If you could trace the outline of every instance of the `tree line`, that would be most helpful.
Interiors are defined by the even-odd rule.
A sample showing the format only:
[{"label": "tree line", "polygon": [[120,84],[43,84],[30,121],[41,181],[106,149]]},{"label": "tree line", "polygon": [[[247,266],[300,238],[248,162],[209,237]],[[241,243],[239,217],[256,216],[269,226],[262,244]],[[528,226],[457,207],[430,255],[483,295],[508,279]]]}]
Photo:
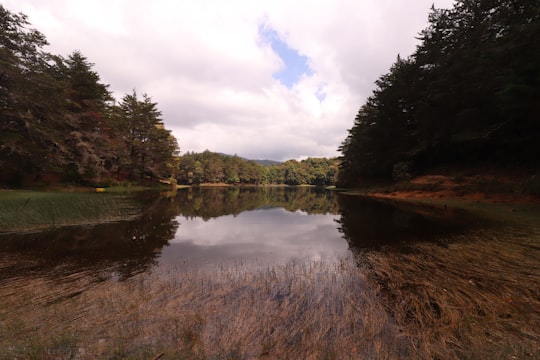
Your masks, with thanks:
[{"label": "tree line", "polygon": [[0,4],[0,168],[0,184],[16,186],[65,182],[84,185],[103,186],[125,182],[146,183],[151,180],[168,179],[184,184],[219,183],[239,185],[243,184],[334,185],[337,174],[337,159],[311,158],[300,161],[292,160],[268,166],[238,157],[209,152],[187,153],[180,157],[177,140],[164,125],[158,105],[147,94],[140,95],[134,90],[118,101],[113,98],[108,85],[103,83],[93,64],[78,50],[65,57],[44,51],[48,42],[43,34],[32,28],[25,15],[12,13]]},{"label": "tree line", "polygon": [[358,111],[353,125],[341,146],[339,186],[355,186],[370,178],[391,178],[398,180],[440,165],[490,165],[538,169],[540,154],[540,124],[538,117],[540,108],[540,0],[457,0],[452,9],[431,9],[428,27],[419,34],[420,44],[409,58],[398,57],[388,72],[376,80],[376,89]]},{"label": "tree line", "polygon": [[178,164],[178,143],[170,131],[165,128],[157,104],[146,94],[139,96],[135,91],[126,95],[117,103],[89,60],[80,51],[75,51],[66,58],[43,50],[48,43],[44,35],[31,27],[25,15],[12,13],[0,5],[0,168],[0,183],[11,185],[21,185],[31,183],[64,182],[99,185],[121,181],[142,182],[151,178],[170,178],[176,175]]},{"label": "tree line", "polygon": [[179,183],[184,184],[218,183],[235,185],[244,184],[258,185],[267,184],[308,185],[326,186],[335,184],[338,168],[337,159],[317,158],[309,158],[301,161],[293,160],[265,166],[252,160],[247,160],[235,155],[234,156],[207,151],[201,153],[189,152],[179,158],[179,171],[177,177]]}]

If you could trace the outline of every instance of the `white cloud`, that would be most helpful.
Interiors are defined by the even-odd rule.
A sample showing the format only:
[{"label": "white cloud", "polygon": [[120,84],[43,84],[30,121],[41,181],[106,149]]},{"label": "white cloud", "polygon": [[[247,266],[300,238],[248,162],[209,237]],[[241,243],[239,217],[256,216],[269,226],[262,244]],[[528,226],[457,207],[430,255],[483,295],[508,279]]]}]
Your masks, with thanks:
[{"label": "white cloud", "polygon": [[[398,53],[409,56],[417,42],[414,38],[426,25],[428,11],[433,0],[402,1],[378,0],[357,1],[353,0],[323,1],[304,0],[232,1],[207,0],[203,1],[79,0],[6,0],[3,5],[10,10],[27,14],[32,25],[45,34],[51,44],[49,51],[63,55],[79,50],[93,62],[97,71],[118,97],[136,88],[139,93],[146,93],[159,104],[167,127],[173,130],[183,151],[201,151],[206,149],[253,158],[268,158],[279,160],[312,156],[335,156],[337,148],[352,125],[357,110],[373,89],[373,82],[388,70]],[[279,69],[281,59],[260,39],[259,27],[266,24],[275,30],[288,46],[309,59],[310,73],[289,90],[271,76]],[[452,0],[435,1],[435,6],[450,7]],[[316,97],[323,93],[322,102]]]}]

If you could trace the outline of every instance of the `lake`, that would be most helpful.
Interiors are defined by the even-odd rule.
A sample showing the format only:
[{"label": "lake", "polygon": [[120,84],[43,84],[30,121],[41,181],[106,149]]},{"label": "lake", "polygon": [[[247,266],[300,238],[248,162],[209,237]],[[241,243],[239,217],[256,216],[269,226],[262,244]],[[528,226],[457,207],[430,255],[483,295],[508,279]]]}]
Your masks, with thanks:
[{"label": "lake", "polygon": [[498,356],[538,356],[540,340],[540,212],[536,206],[391,202],[309,187],[224,187],[193,187],[172,192],[94,193],[57,193],[1,192],[0,200],[0,295],[5,302],[0,314],[0,358],[151,358],[163,352],[182,358],[373,358],[377,357],[402,358],[432,357],[451,358]]},{"label": "lake", "polygon": [[[283,264],[292,261],[304,261],[339,258],[349,253],[347,242],[338,230],[338,205],[332,192],[310,188],[212,188],[184,188],[175,193],[139,192],[128,194],[71,194],[71,198],[62,193],[60,198],[34,199],[30,193],[28,202],[23,198],[13,207],[22,207],[17,216],[25,218],[24,212],[32,207],[34,202],[42,202],[57,209],[58,215],[51,214],[18,226],[5,224],[4,229],[7,234],[0,234],[0,247],[5,253],[23,258],[33,266],[54,269],[60,265],[64,268],[86,266],[107,269],[125,276],[166,265],[188,264],[199,267],[209,264],[243,263],[255,266]],[[84,204],[79,217],[72,201]],[[96,207],[104,212],[89,211],[88,207]],[[47,208],[47,205],[37,204],[38,207]]]}]

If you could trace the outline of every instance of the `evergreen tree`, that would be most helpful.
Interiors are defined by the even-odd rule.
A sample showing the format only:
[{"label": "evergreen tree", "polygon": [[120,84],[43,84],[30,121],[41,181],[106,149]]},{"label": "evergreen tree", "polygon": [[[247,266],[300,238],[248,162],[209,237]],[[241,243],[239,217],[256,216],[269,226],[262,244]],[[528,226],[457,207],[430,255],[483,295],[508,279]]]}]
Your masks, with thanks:
[{"label": "evergreen tree", "polygon": [[125,95],[116,109],[115,128],[116,135],[121,139],[123,152],[122,157],[124,161],[121,165],[121,171],[127,172],[129,179],[143,180],[147,177],[170,178],[176,173],[176,157],[178,150],[176,140],[169,131],[165,129],[161,117],[161,113],[157,108],[157,103],[152,102],[150,97],[144,94],[141,101],[134,90],[133,93]]},{"label": "evergreen tree", "polygon": [[114,180],[141,181],[145,176],[164,178],[173,177],[177,170],[176,154],[178,149],[176,140],[169,131],[164,128],[157,105],[145,95],[142,101],[137,100],[135,93],[125,98],[120,107],[113,106],[108,86],[102,83],[99,75],[85,56],[76,50],[67,59],[47,53],[42,49],[48,43],[41,33],[31,28],[26,16],[22,14],[13,14],[0,5],[0,165],[3,170],[0,174],[0,183],[15,185],[36,182],[55,182],[64,181],[88,184],[96,184]]},{"label": "evergreen tree", "polygon": [[393,177],[397,180],[410,171],[422,171],[436,165],[488,163],[495,165],[538,164],[540,153],[537,143],[540,139],[540,126],[536,116],[540,111],[540,52],[537,44],[540,33],[540,1],[500,0],[458,0],[452,9],[432,9],[429,18],[429,26],[419,34],[421,43],[413,55],[406,60],[398,58],[389,71],[376,82],[376,88],[357,114],[354,124],[340,148],[342,153],[339,183],[343,186],[353,186],[370,177]]},{"label": "evergreen tree", "polygon": [[12,14],[0,4],[0,165],[4,170],[0,176],[0,182],[20,183],[27,178],[39,178],[48,167],[62,167],[62,157],[66,152],[61,135],[55,131],[63,109],[62,90],[62,82],[54,77],[54,57],[43,50],[44,46],[48,44],[43,34],[31,28],[26,16],[22,14]]}]

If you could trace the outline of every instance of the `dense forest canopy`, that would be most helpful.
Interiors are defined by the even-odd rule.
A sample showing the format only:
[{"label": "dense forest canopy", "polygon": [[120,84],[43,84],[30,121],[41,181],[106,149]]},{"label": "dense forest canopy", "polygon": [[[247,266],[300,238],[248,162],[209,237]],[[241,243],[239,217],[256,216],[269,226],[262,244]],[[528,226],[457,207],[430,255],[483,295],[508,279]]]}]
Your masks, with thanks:
[{"label": "dense forest canopy", "polygon": [[340,148],[342,152],[339,181],[341,186],[355,186],[370,178],[393,178],[397,180],[436,166],[467,164],[471,165],[488,164],[505,167],[518,166],[538,169],[540,154],[540,17],[540,0],[457,0],[452,9],[431,9],[428,27],[419,34],[420,44],[412,55],[405,59],[399,56],[388,72],[377,80],[375,90],[358,112],[353,125]]},{"label": "dense forest canopy", "polygon": [[31,183],[64,182],[100,185],[121,181],[141,182],[153,178],[170,178],[176,176],[178,146],[177,141],[164,126],[157,105],[146,94],[140,98],[135,92],[128,94],[116,105],[108,87],[93,69],[93,65],[80,51],[75,51],[66,58],[46,52],[43,48],[48,44],[44,35],[31,27],[25,15],[11,13],[0,4],[0,168],[0,183],[11,185],[21,185]]},{"label": "dense forest canopy", "polygon": [[214,183],[219,184],[250,184],[254,185],[269,184],[308,185],[326,186],[333,185],[337,176],[338,164],[337,159],[317,158],[309,158],[301,161],[291,160],[281,163],[266,165],[234,156],[206,151],[202,153],[187,153],[179,158],[180,165],[177,178],[179,183],[186,184]]}]

